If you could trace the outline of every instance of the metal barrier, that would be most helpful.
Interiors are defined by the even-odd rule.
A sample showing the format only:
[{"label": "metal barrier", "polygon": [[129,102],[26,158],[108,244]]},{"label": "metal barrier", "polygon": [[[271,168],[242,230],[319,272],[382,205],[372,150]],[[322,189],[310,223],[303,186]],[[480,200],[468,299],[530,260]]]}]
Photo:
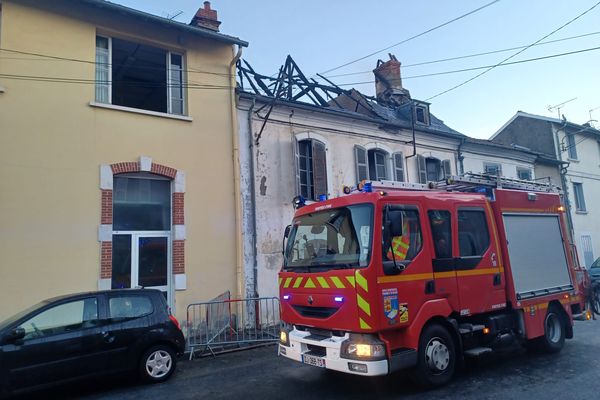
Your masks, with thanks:
[{"label": "metal barrier", "polygon": [[279,299],[274,297],[268,298],[242,299],[226,299],[190,304],[187,308],[187,343],[191,361],[197,350],[202,354],[209,352],[214,355],[218,352],[253,344],[275,342],[279,340],[280,316]]}]

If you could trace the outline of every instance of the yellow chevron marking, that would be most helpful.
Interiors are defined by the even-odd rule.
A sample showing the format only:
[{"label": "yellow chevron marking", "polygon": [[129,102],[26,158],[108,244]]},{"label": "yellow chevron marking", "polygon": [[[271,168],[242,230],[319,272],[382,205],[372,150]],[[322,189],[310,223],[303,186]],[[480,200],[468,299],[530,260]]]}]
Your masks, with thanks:
[{"label": "yellow chevron marking", "polygon": [[314,283],[311,278],[308,278],[304,286],[304,288],[316,288],[315,284]]},{"label": "yellow chevron marking", "polygon": [[286,279],[284,284],[284,288],[288,288],[292,279],[293,278],[289,277],[287,278]]},{"label": "yellow chevron marking", "polygon": [[373,329],[361,318],[359,318],[360,328],[363,329]]},{"label": "yellow chevron marking", "polygon": [[282,280],[282,278],[279,278],[279,286],[281,286]]},{"label": "yellow chevron marking", "polygon": [[352,286],[353,287],[355,287],[355,278],[352,276],[346,276],[346,278],[348,281]]},{"label": "yellow chevron marking", "polygon": [[406,249],[408,249],[410,247],[409,244],[402,242],[397,243],[402,247]]},{"label": "yellow chevron marking", "polygon": [[359,273],[361,272],[357,270],[355,275],[356,283],[366,292],[368,292],[368,281]]},{"label": "yellow chevron marking", "polygon": [[318,282],[322,287],[326,289],[330,287],[325,278],[321,277],[318,277],[316,278]]},{"label": "yellow chevron marking", "polygon": [[293,288],[297,288],[300,287],[301,284],[303,279],[304,278],[300,277],[298,278],[297,278],[293,286]]},{"label": "yellow chevron marking", "polygon": [[357,301],[359,308],[363,311],[369,316],[371,316],[370,306],[368,302],[362,297],[357,293]]},{"label": "yellow chevron marking", "polygon": [[331,277],[332,282],[333,282],[337,289],[338,288],[345,288],[345,287],[341,280],[337,277]]}]

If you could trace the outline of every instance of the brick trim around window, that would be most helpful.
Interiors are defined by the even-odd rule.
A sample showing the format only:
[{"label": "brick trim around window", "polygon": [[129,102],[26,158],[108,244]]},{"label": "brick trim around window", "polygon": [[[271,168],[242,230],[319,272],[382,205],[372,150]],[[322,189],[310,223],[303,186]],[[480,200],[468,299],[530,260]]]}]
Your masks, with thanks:
[{"label": "brick trim around window", "polygon": [[113,203],[113,176],[126,173],[149,172],[169,178],[174,181],[172,197],[172,229],[171,233],[172,245],[172,272],[174,277],[175,290],[186,290],[185,263],[185,246],[186,232],[184,218],[185,173],[174,168],[154,163],[151,158],[142,156],[138,162],[123,162],[101,165],[100,170],[101,211],[100,224],[98,234],[100,245],[100,277],[98,285],[99,289],[110,289],[112,274],[112,237]]}]

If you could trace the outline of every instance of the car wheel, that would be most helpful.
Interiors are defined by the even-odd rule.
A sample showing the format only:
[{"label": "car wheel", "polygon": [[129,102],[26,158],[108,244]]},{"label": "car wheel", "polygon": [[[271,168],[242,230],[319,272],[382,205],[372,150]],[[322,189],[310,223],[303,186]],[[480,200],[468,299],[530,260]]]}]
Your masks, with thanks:
[{"label": "car wheel", "polygon": [[175,354],[169,345],[158,345],[148,349],[144,354],[141,359],[139,368],[140,376],[145,382],[156,383],[166,381],[173,373],[176,367],[176,359]]},{"label": "car wheel", "polygon": [[456,351],[453,339],[447,329],[438,324],[431,324],[426,327],[422,333],[419,343],[418,358],[418,362],[416,367],[412,373],[412,377],[416,384],[426,387],[434,387],[443,385],[449,382],[452,378],[455,370],[456,362]]}]

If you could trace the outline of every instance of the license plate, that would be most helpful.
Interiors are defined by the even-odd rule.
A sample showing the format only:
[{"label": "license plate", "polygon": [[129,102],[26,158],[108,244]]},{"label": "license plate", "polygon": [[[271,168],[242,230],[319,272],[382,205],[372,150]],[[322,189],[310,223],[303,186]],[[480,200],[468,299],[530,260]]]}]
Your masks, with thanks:
[{"label": "license plate", "polygon": [[326,363],[325,359],[318,357],[310,355],[302,355],[302,362],[306,364],[322,368],[326,368]]}]

